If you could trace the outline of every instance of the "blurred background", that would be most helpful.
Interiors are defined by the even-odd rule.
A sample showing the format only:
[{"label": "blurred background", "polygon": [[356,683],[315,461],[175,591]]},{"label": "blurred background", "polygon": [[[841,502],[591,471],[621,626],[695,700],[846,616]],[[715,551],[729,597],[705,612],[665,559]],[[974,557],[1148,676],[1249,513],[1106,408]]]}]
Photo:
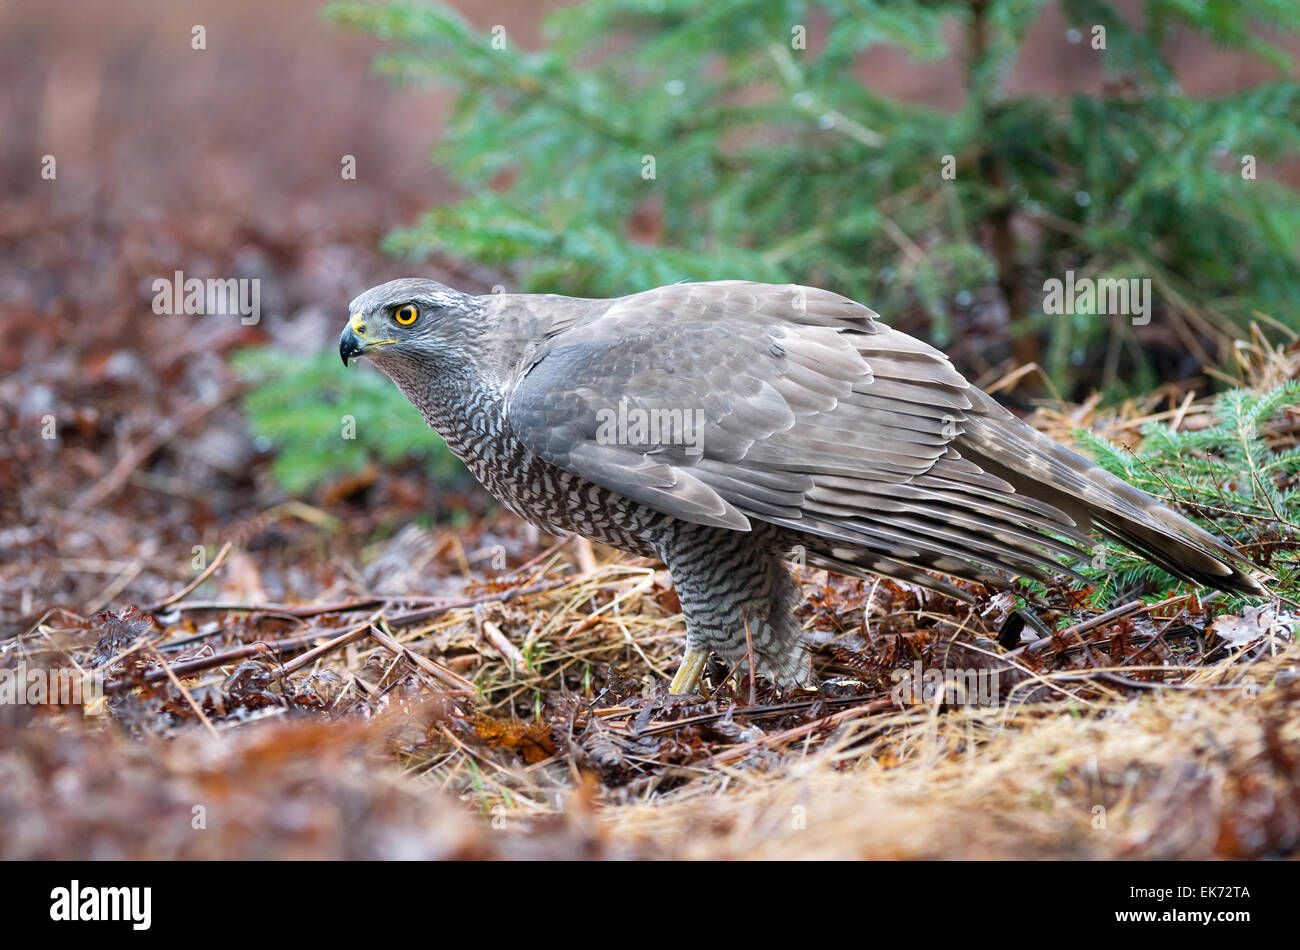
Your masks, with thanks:
[{"label": "blurred background", "polygon": [[[1293,56],[1300,51],[1300,8],[1283,0],[1235,2],[774,2],[770,0],[396,3],[2,0],[0,21],[0,633],[25,629],[54,604],[80,611],[163,596],[192,575],[190,551],[241,539],[226,580],[230,595],[286,601],[393,583],[392,562],[358,554],[410,524],[459,523],[464,549],[436,555],[464,565],[499,543],[525,557],[534,541],[499,516],[403,400],[368,368],[343,373],[335,343],[350,298],[392,277],[420,273],[471,291],[524,290],[615,296],[682,279],[745,278],[815,284],[861,299],[894,324],[944,347],[969,377],[1021,410],[1045,401],[1170,404],[1232,378],[1234,342],[1256,332],[1285,344],[1300,324],[1300,99]],[[1099,313],[1044,314],[1043,281],[1077,275],[1151,279],[1155,301],[1149,325]],[[259,279],[262,319],[154,314],[152,282],[180,270],[188,277]],[[442,592],[436,570],[402,582]],[[356,439],[340,438],[342,414],[356,415]]]}]

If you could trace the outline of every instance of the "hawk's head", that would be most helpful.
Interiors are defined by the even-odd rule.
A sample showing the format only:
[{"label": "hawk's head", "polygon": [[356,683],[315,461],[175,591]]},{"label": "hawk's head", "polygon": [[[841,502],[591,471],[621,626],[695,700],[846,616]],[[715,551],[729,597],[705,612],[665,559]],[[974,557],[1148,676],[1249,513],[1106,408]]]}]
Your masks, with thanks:
[{"label": "hawk's head", "polygon": [[354,357],[369,356],[382,368],[402,361],[436,356],[472,342],[478,314],[475,298],[433,280],[408,278],[391,281],[367,290],[350,303],[348,324],[341,334],[339,345],[340,356],[346,366]]}]

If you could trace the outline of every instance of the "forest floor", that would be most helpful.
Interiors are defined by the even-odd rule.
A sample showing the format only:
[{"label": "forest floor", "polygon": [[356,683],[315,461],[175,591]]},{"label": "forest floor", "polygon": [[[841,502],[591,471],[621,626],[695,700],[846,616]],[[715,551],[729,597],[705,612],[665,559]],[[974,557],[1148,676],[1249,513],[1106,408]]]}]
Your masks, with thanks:
[{"label": "forest floor", "polygon": [[[480,493],[446,493],[414,463],[340,479],[305,498],[286,497],[270,474],[270,452],[249,434],[229,353],[262,342],[315,350],[340,324],[335,307],[381,266],[354,248],[375,245],[378,234],[308,221],[260,232],[221,215],[75,227],[47,209],[15,204],[0,214],[0,298],[5,328],[0,383],[0,674],[75,668],[103,689],[83,703],[0,703],[0,856],[8,858],[390,857],[1179,858],[1295,856],[1300,845],[1300,686],[1295,629],[1264,612],[1227,616],[1193,594],[1101,612],[1062,587],[1050,637],[1016,630],[1011,596],[978,590],[974,607],[892,582],[871,583],[802,570],[799,615],[814,646],[820,691],[783,696],[712,669],[706,697],[667,697],[666,685],[684,645],[679,605],[662,568],[572,539],[549,538],[490,506]],[[248,328],[232,319],[148,316],[148,277],[199,259],[214,273],[260,271],[283,319]],[[1157,395],[1103,419],[1091,405],[1038,413],[1036,421],[1061,438],[1076,424],[1135,440],[1139,421],[1164,411],[1193,426],[1206,408]],[[1294,377],[1300,358],[1294,347],[1270,373]]]}]

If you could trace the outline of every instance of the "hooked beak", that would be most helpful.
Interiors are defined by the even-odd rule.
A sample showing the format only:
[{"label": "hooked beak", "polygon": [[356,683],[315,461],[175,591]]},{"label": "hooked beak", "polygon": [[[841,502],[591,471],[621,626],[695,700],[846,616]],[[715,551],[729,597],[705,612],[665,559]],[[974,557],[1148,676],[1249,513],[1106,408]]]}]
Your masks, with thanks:
[{"label": "hooked beak", "polygon": [[357,336],[356,331],[349,326],[344,328],[343,333],[338,339],[338,355],[342,357],[344,367],[351,362],[353,357],[365,352],[365,341]]},{"label": "hooked beak", "polygon": [[348,325],[341,334],[339,342],[339,349],[340,357],[346,367],[352,359],[365,355],[371,350],[377,347],[399,342],[395,339],[377,340],[371,340],[366,337],[364,322],[359,315],[353,315]]},{"label": "hooked beak", "polygon": [[366,349],[366,344],[354,330],[350,324],[341,334],[339,342],[339,352],[343,363],[346,367],[353,358],[363,355]]}]

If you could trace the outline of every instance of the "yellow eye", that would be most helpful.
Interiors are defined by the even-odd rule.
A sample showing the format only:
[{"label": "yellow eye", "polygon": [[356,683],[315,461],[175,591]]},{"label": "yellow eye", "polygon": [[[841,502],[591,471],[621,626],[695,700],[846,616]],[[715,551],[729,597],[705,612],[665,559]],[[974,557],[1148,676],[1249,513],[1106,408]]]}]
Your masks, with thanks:
[{"label": "yellow eye", "polygon": [[408,304],[401,307],[395,314],[395,319],[398,324],[404,326],[410,326],[418,319],[419,312],[416,306],[412,304]]}]

